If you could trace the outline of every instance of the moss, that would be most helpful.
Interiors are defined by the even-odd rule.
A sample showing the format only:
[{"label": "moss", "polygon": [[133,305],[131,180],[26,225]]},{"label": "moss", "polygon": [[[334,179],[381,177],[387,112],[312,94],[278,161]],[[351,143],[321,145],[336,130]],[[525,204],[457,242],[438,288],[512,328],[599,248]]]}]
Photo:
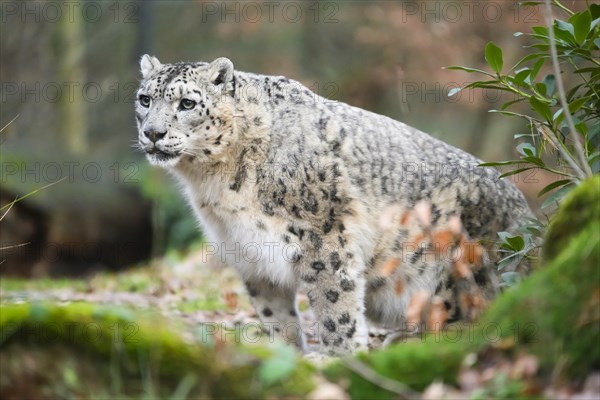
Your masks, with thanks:
[{"label": "moss", "polygon": [[6,292],[10,292],[38,290],[59,289],[65,289],[85,291],[90,286],[83,280],[63,278],[61,279],[56,279],[44,278],[27,280],[14,278],[2,277],[0,280],[0,294],[4,295]]},{"label": "moss", "polygon": [[[566,198],[549,228],[543,250],[545,266],[518,287],[503,294],[485,314],[481,321],[483,327],[492,327],[505,342],[512,342],[539,357],[546,372],[552,371],[560,360],[565,377],[575,378],[600,367],[600,312],[600,196],[600,176],[596,176],[582,183]],[[486,344],[485,340],[480,341],[480,345]]]},{"label": "moss", "polygon": [[[388,349],[358,356],[361,362],[381,376],[403,383],[413,390],[422,390],[435,380],[440,380],[446,383],[455,383],[459,368],[468,347],[465,342],[457,343],[446,342],[431,337],[422,342],[401,343],[393,346]],[[345,364],[344,360],[340,360],[324,369],[324,374],[330,380],[341,383],[348,381],[348,391],[352,398],[371,398],[388,399],[397,398],[397,394],[386,390],[364,378],[355,372]]]},{"label": "moss", "polygon": [[482,327],[493,327],[503,340],[513,341],[539,357],[543,366],[548,372],[554,368],[559,357],[564,364],[564,372],[571,377],[577,377],[596,368],[600,368],[600,291],[600,281],[598,265],[600,265],[600,235],[596,221],[589,221],[584,231],[571,240],[568,246],[544,269],[522,283],[517,289],[508,291],[496,301],[481,321]]},{"label": "moss", "polygon": [[597,231],[600,231],[600,175],[597,175],[583,182],[566,197],[562,203],[559,211],[548,228],[543,249],[543,257],[545,262],[549,262],[553,259],[566,248],[573,237],[585,226],[592,224],[596,224]]},{"label": "moss", "polygon": [[[99,376],[111,376],[111,370],[118,370],[119,379],[126,383],[122,386],[130,388],[133,394],[149,381],[169,394],[190,374],[194,377],[192,394],[213,397],[238,397],[296,396],[308,393],[313,387],[311,376],[314,368],[301,359],[293,358],[294,367],[286,377],[269,384],[261,381],[258,371],[260,366],[276,354],[272,348],[264,348],[261,353],[236,343],[227,343],[217,338],[209,345],[180,333],[186,331],[174,321],[165,319],[153,313],[140,313],[129,309],[101,307],[86,303],[74,303],[63,306],[48,304],[28,304],[3,306],[0,310],[1,346],[3,357],[8,353],[14,354],[14,348],[25,344],[30,358],[37,364],[42,363],[50,352],[69,352],[97,366]],[[18,365],[11,369],[2,368],[0,383],[18,380],[24,365]],[[57,387],[57,382],[50,380],[52,387]],[[96,388],[93,384],[78,387]],[[63,389],[69,385],[61,381]]]}]

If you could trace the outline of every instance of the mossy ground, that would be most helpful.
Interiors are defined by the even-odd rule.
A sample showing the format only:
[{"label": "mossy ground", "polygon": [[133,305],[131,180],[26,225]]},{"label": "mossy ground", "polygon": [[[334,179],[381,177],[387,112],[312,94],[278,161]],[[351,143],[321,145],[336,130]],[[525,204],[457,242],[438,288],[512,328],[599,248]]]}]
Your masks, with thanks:
[{"label": "mossy ground", "polygon": [[[3,398],[32,397],[144,397],[287,398],[308,396],[322,376],[337,384],[353,398],[397,398],[399,390],[385,386],[381,381],[403,382],[410,390],[422,391],[435,381],[461,386],[460,372],[529,353],[539,362],[535,378],[543,383],[558,377],[564,381],[576,382],[600,367],[600,246],[600,179],[594,178],[580,187],[565,201],[561,212],[549,230],[542,267],[516,288],[508,290],[487,311],[476,326],[463,326],[459,338],[456,331],[415,339],[353,358],[370,374],[365,375],[346,359],[336,361],[319,371],[287,347],[261,340],[255,345],[240,339],[241,322],[252,314],[242,288],[229,272],[217,272],[176,259],[118,274],[102,274],[87,280],[40,280],[36,281],[0,280],[0,363],[0,394]],[[492,385],[476,393],[481,398],[539,395],[514,377],[499,375]],[[230,324],[221,330],[214,330],[209,321],[229,320]]]}]

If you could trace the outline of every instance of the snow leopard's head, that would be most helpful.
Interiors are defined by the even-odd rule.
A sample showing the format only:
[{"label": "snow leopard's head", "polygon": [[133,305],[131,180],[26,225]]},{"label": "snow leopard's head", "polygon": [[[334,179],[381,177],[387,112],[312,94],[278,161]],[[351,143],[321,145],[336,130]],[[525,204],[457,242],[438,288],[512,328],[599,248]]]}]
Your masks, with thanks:
[{"label": "snow leopard's head", "polygon": [[155,57],[144,55],[140,63],[143,78],[137,93],[135,111],[138,130],[138,144],[152,164],[164,167],[173,167],[186,160],[217,161],[219,157],[233,141],[234,86],[235,88],[233,63],[228,58],[219,58],[211,63],[187,63],[163,64]]}]

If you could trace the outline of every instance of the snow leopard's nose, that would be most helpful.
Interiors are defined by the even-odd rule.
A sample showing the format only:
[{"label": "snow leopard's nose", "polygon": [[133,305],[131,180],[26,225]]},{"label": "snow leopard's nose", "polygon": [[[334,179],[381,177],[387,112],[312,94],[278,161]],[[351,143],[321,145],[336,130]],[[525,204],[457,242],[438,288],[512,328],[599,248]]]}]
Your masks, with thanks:
[{"label": "snow leopard's nose", "polygon": [[165,136],[167,132],[165,131],[163,132],[159,132],[155,130],[144,130],[144,135],[154,143],[161,139]]}]

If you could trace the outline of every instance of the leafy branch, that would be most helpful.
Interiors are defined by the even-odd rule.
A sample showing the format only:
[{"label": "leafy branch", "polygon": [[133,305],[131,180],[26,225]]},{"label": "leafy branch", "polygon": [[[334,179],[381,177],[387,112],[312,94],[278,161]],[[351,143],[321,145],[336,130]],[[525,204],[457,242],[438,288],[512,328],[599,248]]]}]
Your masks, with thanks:
[{"label": "leafy branch", "polygon": [[[524,47],[536,50],[520,60],[505,73],[502,49],[490,41],[485,48],[485,60],[492,72],[464,66],[451,66],[446,69],[482,74],[490,79],[472,82],[463,87],[451,90],[448,95],[452,96],[465,89],[477,88],[498,90],[514,94],[515,98],[502,104],[499,110],[489,110],[506,115],[527,119],[531,134],[526,135],[515,135],[515,139],[530,139],[516,146],[521,159],[494,163],[486,163],[482,166],[516,166],[501,176],[509,176],[532,169],[542,169],[566,179],[561,179],[546,186],[540,191],[539,196],[552,192],[554,196],[549,197],[546,206],[561,198],[567,192],[558,190],[563,187],[570,188],[600,170],[600,154],[598,147],[600,136],[600,65],[598,52],[600,48],[600,4],[591,4],[586,11],[575,13],[556,0],[543,2],[525,2],[521,5],[546,5],[547,26],[534,26],[531,33],[516,32],[515,37],[531,37],[535,43]],[[571,88],[565,88],[561,67],[572,68],[574,82]],[[507,110],[516,103],[527,103],[533,113],[529,115]],[[552,5],[569,15],[566,21],[552,18]],[[554,72],[539,79],[539,73],[548,61]],[[550,151],[558,153],[557,168],[547,162]]]},{"label": "leafy branch", "polygon": [[[483,75],[488,79],[472,82],[463,87],[451,90],[448,95],[452,96],[465,89],[492,89],[514,94],[514,98],[502,104],[499,110],[489,111],[526,120],[531,133],[515,135],[519,159],[497,162],[483,163],[482,166],[510,166],[515,168],[500,175],[505,177],[534,169],[545,170],[556,177],[555,181],[542,188],[537,196],[547,196],[542,205],[543,209],[560,201],[563,196],[580,182],[597,173],[600,169],[600,4],[590,4],[585,11],[574,12],[557,0],[546,0],[519,3],[523,6],[545,6],[546,26],[533,26],[530,33],[516,32],[513,36],[528,38],[534,43],[524,46],[531,52],[505,72],[503,50],[491,41],[486,45],[484,53],[486,62],[491,71],[462,66],[451,66],[446,69],[457,70]],[[518,273],[510,271],[523,260],[530,257],[531,250],[539,245],[539,238],[543,237],[544,225],[540,221],[533,219],[525,222],[516,233],[499,232],[501,258],[497,269],[509,271],[501,274],[507,285],[518,282]],[[527,104],[531,111],[528,115],[508,109],[519,103]],[[567,20],[553,19],[552,6],[567,15]],[[548,62],[553,72],[540,79],[540,72]],[[573,73],[569,80],[570,87],[565,87],[563,75],[568,69]]]}]

